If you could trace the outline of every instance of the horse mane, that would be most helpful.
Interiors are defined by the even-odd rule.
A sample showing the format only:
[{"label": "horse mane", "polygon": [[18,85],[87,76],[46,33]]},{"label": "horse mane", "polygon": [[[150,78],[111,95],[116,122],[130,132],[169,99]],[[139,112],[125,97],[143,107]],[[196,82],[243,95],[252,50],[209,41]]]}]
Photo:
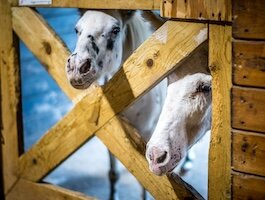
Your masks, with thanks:
[{"label": "horse mane", "polygon": [[[139,11],[139,10],[134,12],[130,18],[126,20],[124,20],[124,31],[123,50],[123,61],[124,61],[130,56],[132,52],[142,44],[153,32],[163,24],[164,20],[160,17],[151,11]],[[123,14],[122,17],[123,19]]]}]

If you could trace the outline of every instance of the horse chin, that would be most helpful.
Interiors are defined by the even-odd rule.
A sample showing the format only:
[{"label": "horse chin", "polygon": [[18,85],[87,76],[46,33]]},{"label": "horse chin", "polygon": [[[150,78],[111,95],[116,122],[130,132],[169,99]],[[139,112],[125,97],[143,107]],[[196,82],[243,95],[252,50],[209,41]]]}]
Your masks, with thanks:
[{"label": "horse chin", "polygon": [[73,88],[83,90],[89,88],[91,85],[96,79],[97,78],[91,78],[90,76],[90,79],[88,79],[84,81],[85,80],[78,82],[74,81],[70,81],[72,87],[75,87]]},{"label": "horse chin", "polygon": [[152,173],[153,173],[158,176],[162,176],[166,174],[167,172],[166,167],[164,166],[150,165],[149,167]]}]

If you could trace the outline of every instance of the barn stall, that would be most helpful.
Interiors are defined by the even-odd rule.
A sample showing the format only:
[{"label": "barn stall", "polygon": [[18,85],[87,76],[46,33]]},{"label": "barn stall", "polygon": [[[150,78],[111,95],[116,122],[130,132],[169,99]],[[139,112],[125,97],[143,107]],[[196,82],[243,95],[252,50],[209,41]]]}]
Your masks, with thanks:
[{"label": "barn stall", "polygon": [[[183,199],[187,198],[200,199],[201,197],[196,191],[176,176],[157,177],[149,171],[143,152],[143,145],[136,130],[116,115],[176,68],[198,48],[199,44],[192,42],[181,43],[183,38],[175,37],[180,27],[185,27],[184,32],[190,38],[196,37],[194,32],[208,26],[209,58],[209,65],[213,78],[213,103],[212,128],[209,161],[209,199],[264,199],[264,193],[263,186],[265,182],[264,173],[264,101],[264,40],[265,36],[264,25],[264,7],[261,1],[235,1],[231,2],[227,0],[209,1],[159,1],[155,0],[122,2],[113,0],[105,1],[63,1],[55,0],[50,3],[49,7],[73,7],[99,9],[135,9],[154,10],[161,9],[161,16],[173,19],[165,24],[170,30],[166,44],[161,44],[161,41],[149,39],[124,63],[122,71],[103,88],[95,87],[85,91],[79,91],[70,87],[64,75],[64,64],[69,52],[62,42],[40,16],[30,8],[19,6],[17,1],[6,2],[1,0],[1,80],[2,152],[3,196],[7,199],[91,199],[80,194],[50,184],[40,183],[40,180],[95,134],[138,180],[156,199]],[[60,87],[71,100],[76,103],[72,110],[25,153],[21,150],[21,107],[17,39],[12,30],[29,48],[45,67]],[[139,84],[138,77],[147,76],[144,83]],[[132,63],[141,66],[147,70],[134,69]],[[118,88],[131,96],[116,94]],[[163,34],[163,26],[156,34]],[[186,54],[179,55],[178,50],[185,51]],[[159,50],[161,57],[153,56]],[[71,139],[79,133],[78,139]],[[151,59],[152,67],[147,65]],[[36,4],[31,7],[44,6]],[[176,49],[171,52],[167,49]],[[123,77],[127,76],[127,82]],[[97,113],[90,115],[86,113]],[[115,132],[115,136],[110,133]]]}]

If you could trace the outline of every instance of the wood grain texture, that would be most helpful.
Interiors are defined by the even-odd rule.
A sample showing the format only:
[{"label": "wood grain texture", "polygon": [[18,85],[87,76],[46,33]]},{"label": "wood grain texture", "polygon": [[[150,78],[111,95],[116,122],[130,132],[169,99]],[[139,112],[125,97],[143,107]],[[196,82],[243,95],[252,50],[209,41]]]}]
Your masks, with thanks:
[{"label": "wood grain texture", "polygon": [[238,131],[234,130],[233,132],[232,141],[232,167],[237,171],[254,174],[254,175],[258,175],[265,176],[265,168],[264,163],[265,165],[265,136],[264,134],[260,134],[249,132]]},{"label": "wood grain texture", "polygon": [[233,0],[233,32],[233,36],[234,38],[255,39],[265,39],[265,10],[264,1],[262,0],[251,0],[253,1],[245,0]]},{"label": "wood grain texture", "polygon": [[130,140],[130,135],[133,135],[129,132],[135,132],[136,130],[131,127],[125,122],[121,120],[117,117],[114,117],[99,130],[95,133],[99,138],[108,148],[124,165],[138,180],[156,199],[183,199],[188,198],[195,199],[202,199],[202,197],[198,195],[197,197],[187,189],[184,185],[179,182],[176,182],[171,178],[164,176],[160,177],[155,175],[149,170],[147,162],[143,154],[141,154]]},{"label": "wood grain texture", "polygon": [[191,0],[173,0],[175,1],[169,0],[165,0],[161,1],[161,8],[160,12],[162,17],[171,18],[192,19],[204,20],[225,21],[230,21],[232,20],[231,13],[231,1],[229,0],[195,0],[197,1]]},{"label": "wood grain texture", "polygon": [[6,200],[92,200],[97,198],[88,197],[78,192],[71,191],[60,187],[49,184],[41,183],[35,183],[21,179],[19,181],[11,192],[7,195]]},{"label": "wood grain texture", "polygon": [[[121,70],[102,88],[92,86],[91,92],[79,102],[76,105],[73,110],[56,125],[36,144],[25,154],[20,159],[20,174],[23,178],[34,181],[38,181],[72,153],[91,136],[96,131],[101,127],[116,114],[120,112],[125,108],[150,89],[160,80],[161,80],[175,68],[180,66],[182,62],[190,56],[204,40],[197,42],[196,37],[200,31],[206,27],[202,24],[194,24],[183,22],[174,22],[168,21],[135,51],[124,64]],[[153,59],[152,66],[147,66],[147,60]]]},{"label": "wood grain texture", "polygon": [[0,40],[0,64],[1,86],[1,111],[2,109],[1,118],[1,142],[3,157],[3,162],[1,168],[3,170],[4,186],[4,190],[5,194],[10,190],[17,180],[17,174],[18,150],[18,136],[17,121],[18,117],[17,115],[19,108],[19,97],[20,93],[19,88],[19,72],[17,56],[15,45],[15,41],[13,37],[11,15],[11,9],[7,1],[1,0],[0,3],[0,25],[1,29]]},{"label": "wood grain texture", "polygon": [[265,87],[265,42],[259,41],[261,42],[247,41],[237,40],[233,42],[233,83],[237,85],[248,86],[261,87]]},{"label": "wood grain texture", "polygon": [[265,132],[265,125],[264,121],[265,117],[265,91],[264,89],[246,88],[242,87],[234,86],[232,90],[232,124],[233,128],[234,128],[253,131]]},{"label": "wood grain texture", "polygon": [[38,59],[43,65],[62,89],[68,97],[74,101],[78,101],[82,97],[89,91],[87,90],[77,90],[72,87],[68,82],[65,71],[65,64],[70,53],[62,41],[40,15],[33,10],[29,8],[22,8],[12,7],[12,16],[13,28],[16,33],[29,49]]},{"label": "wood grain texture", "polygon": [[[120,0],[73,0],[66,0],[68,1],[62,0],[52,0],[52,4],[50,5],[32,5],[30,6],[37,7],[44,7],[42,6],[49,7],[60,7],[71,8],[69,7],[76,8],[99,9],[129,9],[136,10],[134,9],[151,10],[158,10],[160,6],[160,0],[132,0],[128,1]],[[12,6],[16,6],[18,5],[18,1],[12,0],[13,2]]]},{"label": "wood grain texture", "polygon": [[227,26],[209,25],[209,65],[212,76],[212,117],[211,138],[209,154],[208,190],[208,195],[209,199],[230,199],[231,197],[231,190],[230,186],[231,182],[230,176],[231,160],[231,135],[230,100],[231,78],[231,58],[232,54],[231,43],[231,34],[232,32],[231,27]]},{"label": "wood grain texture", "polygon": [[264,200],[265,198],[265,192],[264,188],[265,182],[265,178],[261,177],[254,176],[237,173],[234,172],[232,176],[233,185],[232,188],[233,194],[233,198],[231,199],[238,200],[251,200],[249,199],[258,200]]}]

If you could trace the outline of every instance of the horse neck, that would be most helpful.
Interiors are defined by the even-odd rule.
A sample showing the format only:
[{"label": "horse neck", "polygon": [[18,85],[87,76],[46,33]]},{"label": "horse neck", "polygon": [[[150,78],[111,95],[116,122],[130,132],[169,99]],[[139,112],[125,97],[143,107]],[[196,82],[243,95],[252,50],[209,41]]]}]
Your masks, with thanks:
[{"label": "horse neck", "polygon": [[126,22],[125,21],[124,28],[123,51],[123,61],[124,61],[131,55],[133,51],[141,45],[153,32],[159,25],[162,25],[162,23],[154,14],[150,12],[148,13],[140,11],[136,11],[136,13],[132,16],[133,17]]}]

